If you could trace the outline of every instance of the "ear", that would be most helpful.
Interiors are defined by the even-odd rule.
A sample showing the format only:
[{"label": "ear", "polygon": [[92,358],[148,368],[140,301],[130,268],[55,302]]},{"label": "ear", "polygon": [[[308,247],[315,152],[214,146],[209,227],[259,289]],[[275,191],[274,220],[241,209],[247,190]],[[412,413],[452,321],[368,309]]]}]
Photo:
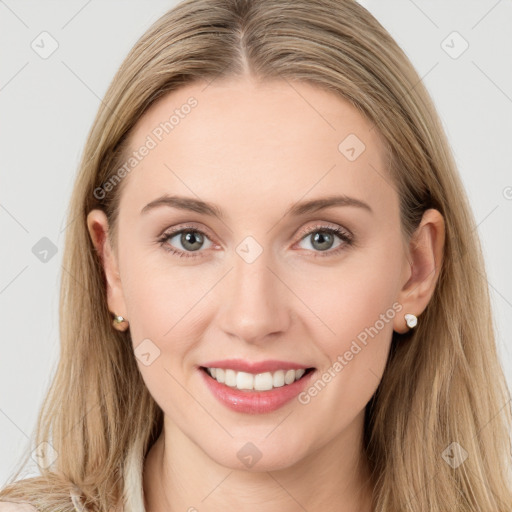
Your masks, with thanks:
[{"label": "ear", "polygon": [[126,318],[126,309],[119,271],[118,263],[116,255],[112,248],[108,237],[109,227],[107,218],[105,214],[102,210],[96,209],[89,212],[87,216],[87,224],[89,233],[104,269],[107,283],[107,299],[109,310],[116,315],[120,315]]},{"label": "ear", "polygon": [[405,275],[406,282],[401,289],[397,300],[403,307],[401,313],[394,318],[394,330],[402,335],[409,330],[404,317],[405,314],[413,314],[418,317],[426,308],[434,292],[442,264],[445,239],[445,226],[443,217],[439,211],[434,209],[429,209],[424,212],[421,223],[413,234],[409,243]]}]

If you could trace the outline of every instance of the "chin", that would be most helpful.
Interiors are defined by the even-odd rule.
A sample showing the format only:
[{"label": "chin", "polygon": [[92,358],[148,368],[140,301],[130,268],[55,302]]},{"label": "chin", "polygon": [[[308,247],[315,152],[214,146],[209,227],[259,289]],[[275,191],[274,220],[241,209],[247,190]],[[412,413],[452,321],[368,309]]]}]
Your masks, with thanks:
[{"label": "chin", "polygon": [[246,440],[233,442],[218,452],[219,446],[212,451],[204,450],[216,463],[229,469],[238,471],[242,470],[254,473],[263,472],[284,470],[300,462],[307,454],[301,454],[297,448],[293,446],[289,446],[283,449],[283,443],[279,440],[271,442],[254,438],[254,440]]}]

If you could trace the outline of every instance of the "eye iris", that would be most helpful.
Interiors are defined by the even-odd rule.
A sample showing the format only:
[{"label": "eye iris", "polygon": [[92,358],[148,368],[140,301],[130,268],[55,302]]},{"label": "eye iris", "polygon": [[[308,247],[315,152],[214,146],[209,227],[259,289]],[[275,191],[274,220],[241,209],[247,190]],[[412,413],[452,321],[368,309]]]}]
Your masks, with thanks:
[{"label": "eye iris", "polygon": [[[190,231],[182,232],[181,239],[181,243],[183,247],[189,250],[194,251],[200,248],[203,242],[203,237],[197,232]],[[195,244],[199,246],[193,247],[189,247]]]},{"label": "eye iris", "polygon": [[[333,235],[329,233],[320,231],[317,231],[313,236],[313,246],[321,251],[329,249],[332,245],[333,241]],[[317,242],[321,244],[326,242],[326,240],[331,243],[327,243],[328,247],[316,247],[315,245]]]}]

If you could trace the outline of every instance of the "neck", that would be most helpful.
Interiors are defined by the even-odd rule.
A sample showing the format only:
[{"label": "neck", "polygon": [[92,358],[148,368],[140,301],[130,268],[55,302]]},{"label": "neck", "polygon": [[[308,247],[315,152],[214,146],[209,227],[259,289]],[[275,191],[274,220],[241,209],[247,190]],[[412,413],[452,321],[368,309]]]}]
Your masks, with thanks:
[{"label": "neck", "polygon": [[[302,509],[311,512],[371,512],[371,487],[368,464],[362,449],[362,415],[354,424],[330,442],[287,468],[274,471],[246,471],[226,467],[218,464],[207,455],[167,418],[161,435],[148,454],[144,466],[144,493],[146,512],[209,511],[240,509],[246,512],[259,512],[264,505],[265,512],[295,512]],[[354,432],[360,432],[356,442],[354,442]]]}]

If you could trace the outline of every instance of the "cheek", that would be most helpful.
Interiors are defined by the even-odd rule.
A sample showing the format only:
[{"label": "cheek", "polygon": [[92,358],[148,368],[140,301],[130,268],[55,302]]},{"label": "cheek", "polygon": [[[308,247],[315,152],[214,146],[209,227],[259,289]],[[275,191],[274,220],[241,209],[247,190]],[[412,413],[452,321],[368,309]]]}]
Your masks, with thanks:
[{"label": "cheek", "polygon": [[371,266],[363,266],[361,270],[352,272],[345,277],[336,298],[332,296],[329,297],[332,309],[332,317],[335,324],[335,331],[340,333],[343,340],[356,338],[364,342],[365,334],[370,330],[374,336],[378,335],[373,328],[383,332],[386,337],[392,329],[392,322],[395,312],[393,305],[396,295],[396,284],[397,274],[387,266],[381,267],[375,263]]},{"label": "cheek", "polygon": [[205,306],[208,301],[206,296],[217,278],[209,271],[203,271],[197,268],[175,265],[160,255],[156,258],[143,254],[139,256],[133,253],[124,259],[123,276],[123,289],[133,342],[135,347],[143,340],[149,338],[160,348],[163,362],[166,358],[172,359],[174,367],[177,359],[171,357],[178,354],[182,355],[197,342],[198,336],[194,336],[195,332],[194,325],[198,325],[198,319],[206,315]]},{"label": "cheek", "polygon": [[[396,249],[399,245],[376,243],[374,248],[354,253],[337,267],[333,267],[322,277],[323,287],[317,286],[316,291],[308,294],[308,306],[317,313],[318,320],[314,318],[309,324],[314,332],[311,337],[316,340],[317,348],[324,356],[321,372],[328,370],[335,373],[338,381],[345,381],[343,385],[345,391],[353,387],[353,398],[363,394],[369,398],[378,382],[384,369],[393,332],[394,319],[399,315],[404,314],[402,306],[396,301],[397,293],[400,287],[401,263],[400,252]],[[302,294],[306,293],[307,283],[305,278],[302,282]],[[334,362],[339,362],[333,370]]]},{"label": "cheek", "polygon": [[321,345],[331,361],[341,352],[349,349],[352,340],[360,339],[363,343],[370,330],[373,337],[381,336],[388,339],[392,331],[393,320],[401,306],[395,303],[399,286],[401,271],[401,256],[398,250],[387,248],[382,244],[375,244],[373,248],[353,252],[337,265],[328,269],[324,268],[316,275],[313,286],[311,273],[304,272],[302,277],[296,281],[296,291],[299,296],[304,297],[308,307],[316,314],[318,321],[313,320],[308,324],[318,333],[314,337]]}]

